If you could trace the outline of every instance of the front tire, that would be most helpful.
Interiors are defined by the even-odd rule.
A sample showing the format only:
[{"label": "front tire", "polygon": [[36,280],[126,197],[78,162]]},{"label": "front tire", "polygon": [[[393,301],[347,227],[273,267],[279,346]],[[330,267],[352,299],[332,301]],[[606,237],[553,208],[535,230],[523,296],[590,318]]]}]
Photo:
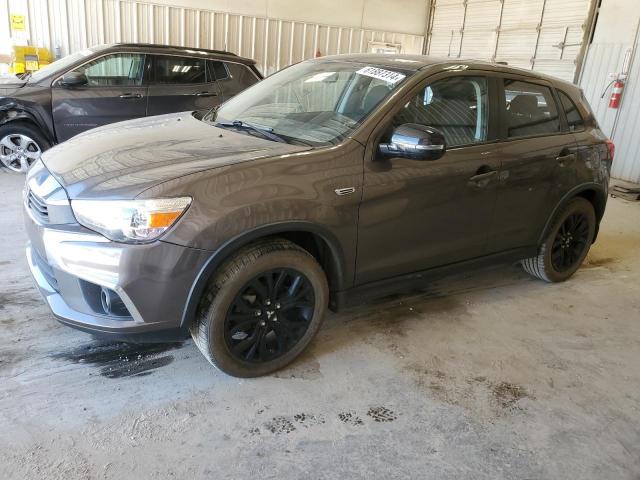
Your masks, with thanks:
[{"label": "front tire", "polygon": [[538,256],[523,260],[521,264],[526,272],[547,282],[561,282],[571,277],[580,266],[586,257],[595,235],[596,219],[594,208],[589,201],[580,197],[571,200],[556,216],[547,236],[542,244]]},{"label": "front tire", "polygon": [[21,122],[10,122],[0,126],[0,163],[5,167],[15,172],[21,173],[25,173],[28,169],[35,161],[39,160],[43,152],[51,146],[42,133],[34,126]]},{"label": "front tire", "polygon": [[229,260],[224,263],[207,288],[201,301],[197,317],[190,329],[195,343],[206,358],[214,365],[227,374],[238,377],[256,377],[273,372],[285,366],[298,356],[311,341],[319,329],[328,305],[328,287],[325,273],[311,254],[291,242],[280,238],[258,242],[243,248]]}]

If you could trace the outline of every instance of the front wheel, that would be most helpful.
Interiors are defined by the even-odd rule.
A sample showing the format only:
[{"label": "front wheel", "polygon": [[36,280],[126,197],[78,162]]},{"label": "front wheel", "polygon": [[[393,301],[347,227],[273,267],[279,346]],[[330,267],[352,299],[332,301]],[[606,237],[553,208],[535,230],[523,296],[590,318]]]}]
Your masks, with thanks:
[{"label": "front wheel", "polygon": [[328,305],[328,287],[325,273],[311,254],[285,239],[274,239],[256,243],[242,249],[221,267],[220,271],[211,282],[202,299],[197,317],[191,328],[191,334],[198,348],[211,363],[226,373],[238,377],[255,377],[267,374],[284,367],[300,354],[310,342],[319,329]]},{"label": "front wheel", "polygon": [[596,225],[596,218],[593,206],[589,201],[580,197],[571,200],[556,216],[547,236],[540,248],[538,256],[526,259],[521,262],[525,271],[534,276],[548,282],[561,282],[573,275],[583,262],[593,241]]},{"label": "front wheel", "polygon": [[10,122],[0,126],[0,161],[2,165],[11,170],[20,173],[25,173],[32,163],[40,159],[42,152],[51,147],[49,143],[38,129],[27,124],[16,122]]}]

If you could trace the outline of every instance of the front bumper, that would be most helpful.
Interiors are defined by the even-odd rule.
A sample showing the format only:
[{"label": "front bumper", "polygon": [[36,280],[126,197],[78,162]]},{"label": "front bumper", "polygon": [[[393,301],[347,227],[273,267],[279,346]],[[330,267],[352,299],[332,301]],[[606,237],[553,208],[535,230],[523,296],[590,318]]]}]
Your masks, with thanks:
[{"label": "front bumper", "polygon": [[[29,241],[26,251],[28,263],[37,286],[56,318],[64,324],[94,333],[125,337],[147,334],[165,339],[163,332],[185,333],[181,324],[187,298],[198,274],[210,256],[210,252],[180,246],[160,241],[144,245],[130,245],[113,242],[77,224],[45,225],[38,221],[25,203],[25,223]],[[123,314],[115,315],[105,312],[100,296],[103,287],[116,293],[126,308]]]}]

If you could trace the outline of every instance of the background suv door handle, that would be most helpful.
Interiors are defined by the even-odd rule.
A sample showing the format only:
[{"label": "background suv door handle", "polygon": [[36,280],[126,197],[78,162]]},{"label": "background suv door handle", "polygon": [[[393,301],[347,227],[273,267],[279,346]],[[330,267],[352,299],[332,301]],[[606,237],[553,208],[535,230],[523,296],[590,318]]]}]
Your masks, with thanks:
[{"label": "background suv door handle", "polygon": [[193,93],[192,95],[200,97],[210,97],[219,95],[215,92],[212,92],[205,91],[201,92]]},{"label": "background suv door handle", "polygon": [[491,179],[497,175],[497,170],[490,170],[488,166],[480,167],[475,175],[469,178],[468,184],[472,186],[479,187],[483,187],[487,186]]},{"label": "background suv door handle", "polygon": [[119,95],[119,98],[126,99],[138,99],[142,98],[142,95],[138,93],[126,93]]}]

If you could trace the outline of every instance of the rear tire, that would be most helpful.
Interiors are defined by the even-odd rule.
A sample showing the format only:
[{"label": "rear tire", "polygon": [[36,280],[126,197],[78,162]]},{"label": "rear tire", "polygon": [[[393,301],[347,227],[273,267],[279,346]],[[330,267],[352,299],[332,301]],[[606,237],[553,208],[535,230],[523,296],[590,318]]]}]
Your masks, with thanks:
[{"label": "rear tire", "polygon": [[541,246],[537,256],[520,261],[524,270],[531,275],[547,282],[561,282],[572,276],[585,259],[594,238],[596,225],[596,218],[594,208],[588,200],[580,197],[576,197],[560,210],[556,216],[547,236]]},{"label": "rear tire", "polygon": [[50,144],[40,130],[36,127],[24,122],[14,121],[0,126],[0,165],[18,173],[25,173],[30,165],[39,159],[44,151],[50,148]]},{"label": "rear tire", "polygon": [[255,243],[243,248],[223,264],[208,286],[201,301],[196,319],[190,329],[194,341],[207,360],[227,374],[238,377],[256,377],[276,371],[291,362],[307,347],[319,329],[328,305],[328,287],[325,274],[313,256],[295,244],[283,239],[276,238]]}]

